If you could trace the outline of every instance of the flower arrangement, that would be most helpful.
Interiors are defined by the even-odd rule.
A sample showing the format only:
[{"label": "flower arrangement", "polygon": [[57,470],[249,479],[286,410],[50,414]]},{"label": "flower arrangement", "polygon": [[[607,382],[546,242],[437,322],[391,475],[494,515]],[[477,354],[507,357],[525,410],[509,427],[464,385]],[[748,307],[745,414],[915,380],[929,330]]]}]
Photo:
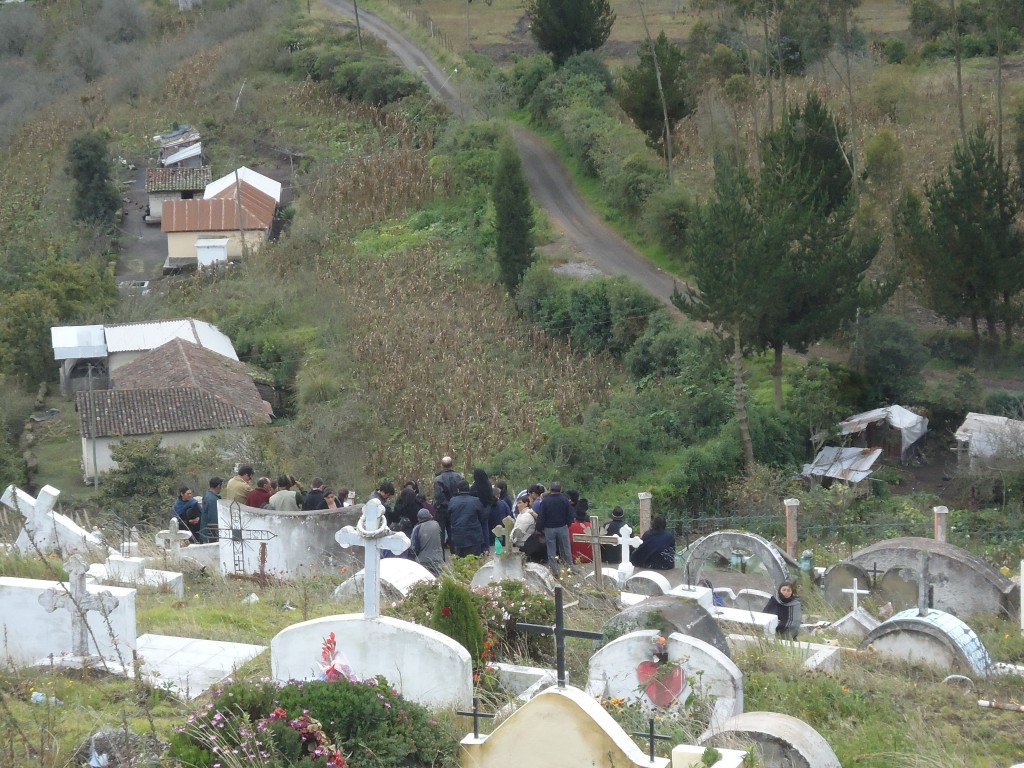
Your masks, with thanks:
[{"label": "flower arrangement", "polygon": [[320,663],[321,671],[320,679],[330,682],[346,679],[352,682],[357,681],[355,676],[343,655],[338,652],[335,633],[331,632],[328,637],[323,640]]}]

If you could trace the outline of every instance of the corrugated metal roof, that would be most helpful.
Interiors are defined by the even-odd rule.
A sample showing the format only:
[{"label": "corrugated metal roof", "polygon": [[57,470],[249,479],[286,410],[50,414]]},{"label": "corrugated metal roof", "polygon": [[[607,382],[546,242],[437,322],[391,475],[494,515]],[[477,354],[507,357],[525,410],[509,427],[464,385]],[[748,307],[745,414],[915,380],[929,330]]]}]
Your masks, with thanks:
[{"label": "corrugated metal roof", "polygon": [[[272,198],[275,203],[280,203],[282,184],[247,167],[243,166],[237,169],[237,180],[249,184]],[[208,185],[204,194],[204,199],[210,199],[218,196],[230,187],[234,186],[236,182],[236,172],[232,172],[212,182]]]},{"label": "corrugated metal roof", "polygon": [[807,477],[813,476],[840,479],[852,483],[858,483],[871,474],[873,465],[881,455],[882,449],[843,448],[827,446],[819,452],[812,463],[804,465],[802,474]]},{"label": "corrugated metal roof", "polygon": [[271,227],[277,203],[269,196],[248,184],[242,182],[238,188],[241,193],[241,203],[236,202],[236,190],[234,186],[212,199],[173,200],[163,204],[161,227],[163,232],[208,232],[239,230],[239,212],[242,219],[242,229],[249,231],[267,230]]},{"label": "corrugated metal roof", "polygon": [[1000,453],[1005,453],[1011,456],[1024,454],[1024,421],[1010,419],[1004,416],[998,416],[973,412],[969,412],[955,434],[955,439],[959,442],[968,444],[970,455],[976,457],[990,457]]},{"label": "corrugated metal roof", "polygon": [[106,326],[106,345],[110,353],[129,351],[144,351],[156,348],[176,337],[196,344],[237,362],[238,358],[231,340],[214,325],[201,321],[188,318],[154,323],[140,323]]},{"label": "corrugated metal roof", "polygon": [[201,156],[202,152],[202,145],[200,141],[189,146],[183,148],[166,157],[161,160],[162,164],[166,166],[170,166],[188,159]]},{"label": "corrugated metal roof", "polygon": [[203,191],[212,178],[212,172],[210,166],[202,166],[197,168],[147,168],[146,173],[146,192],[187,191]]},{"label": "corrugated metal roof", "polygon": [[55,360],[94,358],[107,357],[107,347],[105,339],[103,325],[89,325],[87,326],[73,326],[51,327],[51,341]]}]

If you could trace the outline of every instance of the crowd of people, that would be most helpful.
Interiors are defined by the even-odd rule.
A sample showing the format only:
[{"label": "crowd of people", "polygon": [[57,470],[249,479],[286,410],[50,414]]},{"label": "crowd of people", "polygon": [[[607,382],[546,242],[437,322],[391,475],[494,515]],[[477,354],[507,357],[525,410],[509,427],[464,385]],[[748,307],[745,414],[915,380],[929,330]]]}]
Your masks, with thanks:
[{"label": "crowd of people", "polygon": [[[369,498],[381,501],[389,528],[407,533],[412,544],[406,556],[414,558],[434,574],[439,573],[447,557],[481,556],[510,546],[522,552],[528,560],[548,565],[557,576],[563,568],[577,573],[580,565],[593,562],[592,543],[581,540],[591,531],[590,503],[575,490],[563,491],[560,481],[552,481],[549,488],[537,483],[513,496],[503,480],[492,480],[484,469],[474,469],[471,482],[454,469],[451,456],[444,456],[434,481],[430,500],[413,479],[406,482],[398,494],[392,482],[382,482]],[[354,504],[355,494],[345,487],[336,491],[319,478],[313,478],[307,491],[292,475],[254,478],[253,466],[241,465],[230,480],[214,477],[200,500],[189,486],[181,485],[173,510],[183,527],[188,529],[194,543],[217,542],[217,502],[222,499],[258,508],[280,511],[325,510]],[[675,540],[663,517],[654,518],[640,545],[629,556],[636,567],[669,570],[675,566]],[[617,536],[626,522],[622,507],[615,507],[599,532],[603,536]],[[622,548],[616,544],[600,544],[602,563],[620,564]],[[508,517],[513,521],[508,542],[494,533]]]}]

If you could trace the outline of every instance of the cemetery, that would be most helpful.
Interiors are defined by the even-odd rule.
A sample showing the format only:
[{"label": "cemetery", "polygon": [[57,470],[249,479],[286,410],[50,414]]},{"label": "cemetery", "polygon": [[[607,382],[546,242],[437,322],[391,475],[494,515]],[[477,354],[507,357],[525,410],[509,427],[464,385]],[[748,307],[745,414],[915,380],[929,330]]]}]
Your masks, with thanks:
[{"label": "cemetery", "polygon": [[[88,706],[87,687],[109,697],[116,690],[152,691],[123,712],[123,724],[106,730],[86,717],[60,727],[73,733],[82,766],[259,766],[565,766],[759,766],[924,765],[908,742],[877,753],[835,737],[834,721],[862,717],[861,709],[887,706],[881,682],[929,689],[932,703],[984,711],[991,743],[1006,757],[971,764],[1008,767],[1023,759],[1020,582],[945,541],[924,538],[883,540],[841,561],[800,574],[798,532],[788,531],[787,548],[739,529],[704,536],[679,553],[675,571],[660,573],[596,562],[558,579],[513,551],[450,561],[438,577],[402,555],[411,544],[404,533],[390,531],[378,500],[345,509],[330,539],[292,531],[323,531],[332,521],[321,512],[290,513],[291,523],[236,503],[219,502],[220,541],[190,546],[173,521],[148,543],[128,533],[118,549],[59,513],[60,490],[47,486],[35,496],[12,486],[1,497],[6,509],[22,515],[22,530],[3,557],[27,576],[0,576],[3,657],[26,683],[4,694],[4,716],[16,735],[44,711],[52,726],[72,707]],[[797,577],[805,612],[796,641],[776,638],[777,617],[762,611],[774,583]],[[2,765],[66,765],[25,735],[0,747]],[[796,708],[784,687],[801,679],[814,696]],[[627,526],[614,539],[626,551],[640,543]],[[213,615],[229,615],[234,627],[209,622]],[[999,633],[1017,640],[988,649]]]}]

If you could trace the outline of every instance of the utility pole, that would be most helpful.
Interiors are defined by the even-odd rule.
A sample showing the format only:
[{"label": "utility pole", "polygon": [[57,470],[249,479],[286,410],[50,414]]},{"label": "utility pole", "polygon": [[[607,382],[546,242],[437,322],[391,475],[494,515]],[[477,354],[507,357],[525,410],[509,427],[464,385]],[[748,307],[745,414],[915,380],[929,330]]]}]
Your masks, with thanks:
[{"label": "utility pole", "polygon": [[96,414],[92,380],[93,367],[94,363],[87,363],[87,380],[89,393],[90,431],[92,438],[92,454],[93,484],[94,490],[98,490],[97,437],[96,431],[98,420]]}]

